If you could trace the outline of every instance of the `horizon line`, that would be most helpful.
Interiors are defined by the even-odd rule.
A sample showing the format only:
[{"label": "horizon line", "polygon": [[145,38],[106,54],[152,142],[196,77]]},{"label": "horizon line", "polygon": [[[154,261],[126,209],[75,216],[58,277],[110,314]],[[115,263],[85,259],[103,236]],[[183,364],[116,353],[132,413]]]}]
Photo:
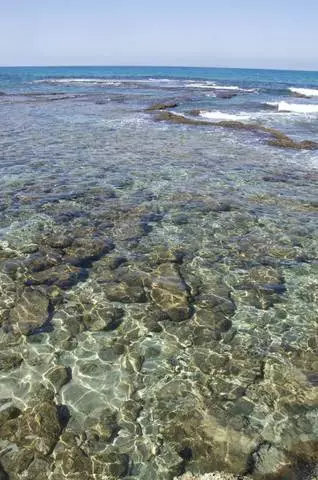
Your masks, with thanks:
[{"label": "horizon line", "polygon": [[218,66],[209,66],[187,65],[157,65],[153,64],[149,65],[135,64],[90,64],[56,64],[46,65],[42,64],[28,65],[1,65],[0,63],[0,68],[71,68],[87,68],[91,67],[100,68],[172,68],[205,69],[218,69],[241,70],[253,70],[276,71],[283,71],[290,72],[288,71],[299,72],[309,72],[318,73],[318,69],[310,69],[308,70],[304,69],[292,68],[262,67],[240,67]]}]

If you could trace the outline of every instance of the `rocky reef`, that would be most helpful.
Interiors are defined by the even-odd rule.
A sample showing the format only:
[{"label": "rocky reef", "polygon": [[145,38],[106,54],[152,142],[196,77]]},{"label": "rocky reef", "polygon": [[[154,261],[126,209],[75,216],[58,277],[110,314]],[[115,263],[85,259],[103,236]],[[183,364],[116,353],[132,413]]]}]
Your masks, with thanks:
[{"label": "rocky reef", "polygon": [[[241,478],[246,474],[255,479],[313,478],[318,459],[315,429],[317,406],[317,348],[315,311],[317,304],[314,256],[315,244],[308,242],[299,247],[304,232],[296,231],[293,239],[283,238],[279,223],[261,220],[257,215],[245,211],[237,204],[216,200],[214,195],[181,193],[162,197],[160,202],[146,191],[138,194],[133,205],[124,207],[105,191],[110,203],[109,209],[102,208],[94,226],[74,216],[71,224],[60,220],[62,213],[53,201],[50,207],[57,220],[25,232],[18,238],[13,231],[1,245],[1,344],[0,367],[2,390],[0,411],[1,463],[3,471],[13,480],[50,478],[55,479],[153,478],[165,480],[189,471],[183,478]],[[288,294],[300,299],[307,297],[306,324],[301,321],[304,307],[288,303]],[[172,236],[182,231],[182,241],[167,243],[167,232]],[[230,473],[198,477],[194,475],[218,470]],[[99,199],[90,192],[89,201],[98,205]]]},{"label": "rocky reef", "polygon": [[[219,127],[242,131],[251,132],[255,133],[261,136],[265,136],[267,144],[273,146],[281,148],[288,148],[298,150],[314,150],[318,149],[318,145],[317,142],[306,140],[298,142],[292,139],[279,130],[254,123],[244,123],[240,121],[225,120],[216,122],[205,120],[201,120],[187,116],[166,111],[160,113],[155,117],[157,121],[165,121],[171,123],[185,125],[202,126]],[[195,110],[190,112],[196,116],[198,112]]]},{"label": "rocky reef", "polygon": [[[150,113],[140,112],[151,93],[139,104],[135,98],[143,90],[137,87],[132,105],[118,95],[109,102],[103,93],[71,102],[44,102],[10,106],[15,132],[9,137],[0,206],[0,480],[152,480],[193,479],[314,480],[317,476],[318,409],[317,405],[318,363],[317,310],[318,306],[317,171],[307,168],[312,158],[298,147],[294,151],[238,144],[238,132],[254,132],[254,139],[287,144],[294,141],[270,128],[237,122],[212,122],[173,114],[163,107],[152,112],[162,120],[204,128],[172,128],[163,122],[152,122]],[[27,112],[21,133],[16,131],[25,108]],[[167,95],[166,90],[152,100],[158,102]]]}]

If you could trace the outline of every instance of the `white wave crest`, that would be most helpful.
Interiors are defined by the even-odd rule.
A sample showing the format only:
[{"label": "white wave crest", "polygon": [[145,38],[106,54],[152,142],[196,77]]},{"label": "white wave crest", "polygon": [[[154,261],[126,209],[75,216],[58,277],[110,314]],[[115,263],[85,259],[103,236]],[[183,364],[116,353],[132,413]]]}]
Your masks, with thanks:
[{"label": "white wave crest", "polygon": [[265,106],[266,105],[270,107],[277,108],[279,106],[279,102],[265,102]]},{"label": "white wave crest", "polygon": [[186,87],[191,88],[209,89],[216,90],[229,91],[246,92],[251,93],[257,91],[254,89],[245,89],[238,86],[232,85],[218,85],[212,82],[208,82],[210,83],[189,83],[185,85]]},{"label": "white wave crest", "polygon": [[236,120],[234,121],[248,120],[252,117],[251,116],[246,114],[232,114],[226,113],[219,111],[200,111],[200,116],[207,119],[214,120]]},{"label": "white wave crest", "polygon": [[197,88],[206,89],[215,88],[216,84],[212,82],[206,83],[200,83],[193,82],[185,84],[185,87],[192,88]]},{"label": "white wave crest", "polygon": [[304,114],[309,113],[307,114],[314,113],[318,113],[318,104],[292,104],[282,101],[278,103],[278,111],[281,112],[306,113]]},{"label": "white wave crest", "polygon": [[309,98],[312,97],[318,96],[318,89],[300,88],[292,87],[288,89],[293,93],[304,96]]}]

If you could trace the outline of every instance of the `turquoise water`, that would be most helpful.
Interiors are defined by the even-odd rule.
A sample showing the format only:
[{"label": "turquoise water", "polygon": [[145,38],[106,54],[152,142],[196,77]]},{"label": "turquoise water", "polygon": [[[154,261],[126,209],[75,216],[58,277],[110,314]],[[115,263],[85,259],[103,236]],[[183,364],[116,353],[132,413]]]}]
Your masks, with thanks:
[{"label": "turquoise water", "polygon": [[[249,475],[255,479],[313,479],[317,473],[318,407],[317,317],[318,301],[317,150],[282,148],[268,144],[265,132],[228,128],[214,124],[222,120],[275,129],[297,142],[304,140],[318,141],[318,73],[256,70],[149,67],[67,67],[25,68],[0,68],[0,159],[1,181],[0,200],[0,466],[10,479],[116,479],[168,480],[187,471],[195,473],[222,471]],[[174,123],[147,108],[157,102],[174,104],[167,111],[191,120],[194,124]],[[211,121],[211,126],[198,124],[198,120]]]}]

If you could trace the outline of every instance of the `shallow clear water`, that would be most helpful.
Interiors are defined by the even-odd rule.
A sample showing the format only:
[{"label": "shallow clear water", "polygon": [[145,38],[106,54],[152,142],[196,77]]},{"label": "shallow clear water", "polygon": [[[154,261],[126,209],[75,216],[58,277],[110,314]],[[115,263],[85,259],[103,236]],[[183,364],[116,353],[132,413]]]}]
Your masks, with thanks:
[{"label": "shallow clear water", "polygon": [[[0,368],[1,464],[11,479],[42,478],[90,478],[169,479],[188,470],[198,474],[218,470],[250,474],[254,478],[312,478],[317,460],[318,420],[318,347],[317,326],[318,288],[317,151],[271,148],[256,132],[156,122],[156,114],[144,111],[151,104],[173,100],[179,105],[171,110],[187,115],[191,109],[209,112],[221,120],[223,115],[279,129],[296,140],[317,140],[318,113],[279,112],[265,102],[317,105],[318,97],[295,98],[289,87],[318,89],[318,73],[211,69],[133,68],[74,68],[0,69],[0,139],[1,151],[0,284],[1,345]],[[52,435],[52,416],[47,426],[33,427],[28,415],[42,418],[58,406],[59,431]],[[238,94],[231,98],[217,98],[218,89]],[[10,404],[21,410],[6,418]]]}]

